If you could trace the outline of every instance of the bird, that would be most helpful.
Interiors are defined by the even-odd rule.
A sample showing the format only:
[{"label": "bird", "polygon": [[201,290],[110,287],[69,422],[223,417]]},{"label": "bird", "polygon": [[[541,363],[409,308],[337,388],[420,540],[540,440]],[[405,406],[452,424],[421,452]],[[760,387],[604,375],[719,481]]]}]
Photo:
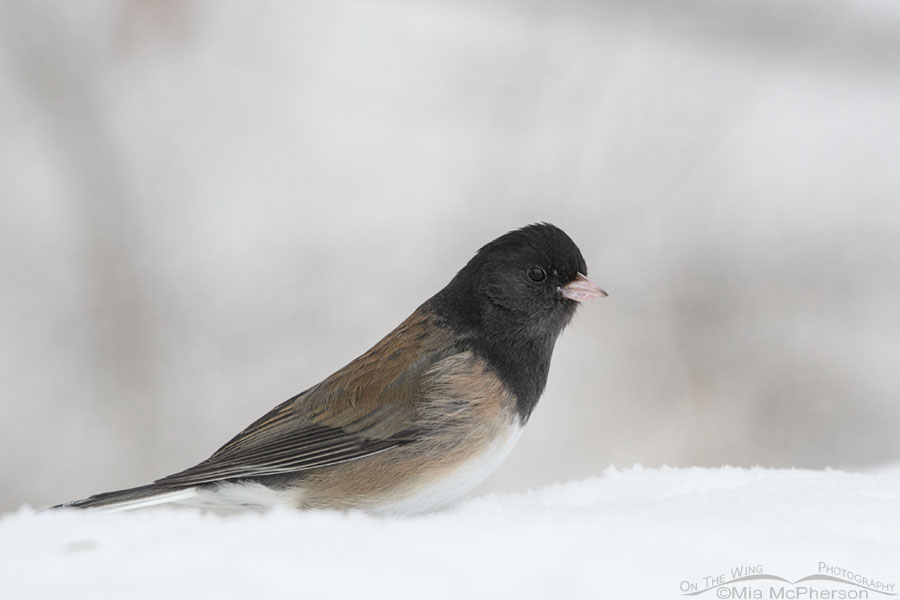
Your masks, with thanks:
[{"label": "bird", "polygon": [[99,494],[53,507],[117,511],[171,503],[203,507],[265,510],[274,506],[363,512],[381,515],[404,515],[434,512],[458,502],[497,467],[512,449],[545,389],[554,345],[581,302],[608,294],[587,278],[587,265],[578,247],[563,230],[549,223],[536,223],[511,231],[484,245],[444,288],[431,297],[373,347],[330,376],[270,410],[199,464],[142,486]]}]

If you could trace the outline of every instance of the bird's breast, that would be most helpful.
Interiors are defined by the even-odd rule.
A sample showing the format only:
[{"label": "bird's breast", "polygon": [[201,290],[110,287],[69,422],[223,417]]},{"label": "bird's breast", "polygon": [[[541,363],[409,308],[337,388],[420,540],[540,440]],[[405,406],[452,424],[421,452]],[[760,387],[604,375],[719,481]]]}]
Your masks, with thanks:
[{"label": "bird's breast", "polygon": [[486,361],[470,350],[447,357],[437,362],[425,373],[415,410],[416,418],[408,425],[413,439],[403,445],[357,460],[311,471],[302,477],[300,507],[307,508],[358,509],[381,514],[408,514],[426,512],[452,504],[463,497],[495,470],[510,451],[518,438],[522,425],[516,407],[516,396]]}]

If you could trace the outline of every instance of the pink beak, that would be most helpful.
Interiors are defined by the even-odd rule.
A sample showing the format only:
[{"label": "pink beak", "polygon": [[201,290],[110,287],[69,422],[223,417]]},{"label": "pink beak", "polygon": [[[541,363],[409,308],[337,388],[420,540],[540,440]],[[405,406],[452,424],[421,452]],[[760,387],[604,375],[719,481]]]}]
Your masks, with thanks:
[{"label": "pink beak", "polygon": [[566,285],[560,288],[561,295],[567,298],[579,302],[599,297],[605,297],[609,295],[602,289],[591,282],[585,275],[578,273],[575,279]]}]

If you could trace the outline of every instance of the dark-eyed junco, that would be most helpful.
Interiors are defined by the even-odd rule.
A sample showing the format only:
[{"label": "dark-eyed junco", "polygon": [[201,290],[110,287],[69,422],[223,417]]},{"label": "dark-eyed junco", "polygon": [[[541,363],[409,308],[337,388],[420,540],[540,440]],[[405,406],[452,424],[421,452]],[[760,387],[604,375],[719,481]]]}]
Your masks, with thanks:
[{"label": "dark-eyed junco", "polygon": [[61,506],[87,508],[128,509],[166,503],[221,507],[264,507],[280,505],[302,508],[358,509],[380,514],[409,514],[439,509],[463,497],[497,467],[513,446],[544,389],[555,341],[572,317],[579,302],[607,294],[586,278],[587,269],[580,251],[566,233],[551,224],[534,224],[506,234],[482,247],[452,281],[367,352],[321,382],[274,408],[199,464],[141,487],[99,494]]}]

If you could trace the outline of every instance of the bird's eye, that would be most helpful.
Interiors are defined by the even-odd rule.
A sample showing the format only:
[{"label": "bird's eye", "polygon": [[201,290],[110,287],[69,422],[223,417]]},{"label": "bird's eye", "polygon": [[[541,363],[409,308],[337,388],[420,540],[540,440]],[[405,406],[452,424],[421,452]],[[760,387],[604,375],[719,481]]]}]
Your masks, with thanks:
[{"label": "bird's eye", "polygon": [[533,267],[529,269],[528,274],[529,277],[532,281],[539,282],[543,281],[546,277],[546,273],[543,268],[537,267]]}]

